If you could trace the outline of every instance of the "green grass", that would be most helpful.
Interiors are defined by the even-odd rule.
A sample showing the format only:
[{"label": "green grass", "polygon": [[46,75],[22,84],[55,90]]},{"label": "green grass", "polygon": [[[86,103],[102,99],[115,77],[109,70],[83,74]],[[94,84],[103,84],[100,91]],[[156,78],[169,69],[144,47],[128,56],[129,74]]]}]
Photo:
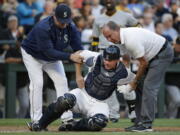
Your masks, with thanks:
[{"label": "green grass", "polygon": [[[3,126],[13,126],[11,127],[20,126],[26,126],[26,121],[31,121],[28,119],[0,119],[0,131],[0,135],[37,135],[35,134],[42,135],[180,135],[180,131],[172,132],[173,131],[166,132],[168,131],[161,132],[143,133],[119,132],[37,132],[26,132],[28,133],[22,132],[1,132],[2,131],[1,128]],[[180,127],[180,119],[156,119],[153,125],[153,127]],[[118,123],[112,123],[110,122],[107,127],[110,128],[122,128],[127,127],[133,124],[127,119],[120,119]],[[58,127],[60,122],[58,120],[54,122],[50,125],[57,126],[58,129]]]},{"label": "green grass", "polygon": [[[156,119],[153,125],[156,127],[156,126],[159,127],[180,127],[180,119]],[[17,126],[17,122],[18,124],[19,125],[23,125],[21,126],[25,125],[26,121],[28,122],[31,120],[27,119],[0,119],[0,126]],[[107,127],[111,128],[114,127],[112,128],[126,127],[132,125],[132,124],[129,119],[120,119],[118,123],[111,123],[110,121]],[[61,121],[57,120],[50,125],[57,125],[57,126],[61,123],[59,122]]]}]

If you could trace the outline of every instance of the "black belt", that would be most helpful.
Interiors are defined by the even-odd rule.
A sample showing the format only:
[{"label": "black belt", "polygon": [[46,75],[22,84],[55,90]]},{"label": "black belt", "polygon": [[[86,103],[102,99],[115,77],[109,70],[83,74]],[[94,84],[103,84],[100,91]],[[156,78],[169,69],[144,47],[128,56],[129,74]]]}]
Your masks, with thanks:
[{"label": "black belt", "polygon": [[168,41],[166,40],[162,47],[158,53],[157,56],[159,54],[164,50],[165,50],[168,45]]},{"label": "black belt", "polygon": [[159,52],[149,61],[149,63],[153,61],[154,60],[159,58],[158,55],[167,48],[168,44],[168,41],[166,40]]}]

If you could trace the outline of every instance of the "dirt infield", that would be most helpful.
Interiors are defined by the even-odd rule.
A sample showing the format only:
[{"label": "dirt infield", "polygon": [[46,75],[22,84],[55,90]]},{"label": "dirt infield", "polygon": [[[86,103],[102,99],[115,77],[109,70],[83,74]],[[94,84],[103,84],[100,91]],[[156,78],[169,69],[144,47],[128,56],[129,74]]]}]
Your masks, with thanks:
[{"label": "dirt infield", "polygon": [[[30,132],[27,127],[28,126],[0,126],[0,133],[5,132]],[[153,127],[154,131],[158,131],[163,132],[172,131],[177,132],[175,131],[180,131],[180,127],[154,127],[154,129]],[[106,128],[101,131],[102,132],[124,132],[124,129],[122,128]],[[47,129],[51,132],[51,131],[53,132],[57,132],[57,128],[59,127],[56,126],[51,126]]]}]

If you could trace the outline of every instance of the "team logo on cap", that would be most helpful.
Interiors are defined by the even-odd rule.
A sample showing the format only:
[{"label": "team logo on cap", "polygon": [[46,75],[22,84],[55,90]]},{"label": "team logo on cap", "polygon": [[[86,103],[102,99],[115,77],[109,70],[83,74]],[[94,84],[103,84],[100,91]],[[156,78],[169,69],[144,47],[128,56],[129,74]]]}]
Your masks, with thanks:
[{"label": "team logo on cap", "polygon": [[64,18],[68,17],[67,16],[67,12],[64,12]]}]

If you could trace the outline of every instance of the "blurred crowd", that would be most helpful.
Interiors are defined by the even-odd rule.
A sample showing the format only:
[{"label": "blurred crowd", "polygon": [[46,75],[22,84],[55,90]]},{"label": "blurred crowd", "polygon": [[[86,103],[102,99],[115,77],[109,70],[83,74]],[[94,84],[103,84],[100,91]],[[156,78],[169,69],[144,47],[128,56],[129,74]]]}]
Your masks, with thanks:
[{"label": "blurred crowd", "polygon": [[[85,49],[90,49],[90,43],[92,40],[92,29],[94,20],[99,18],[97,17],[102,14],[107,10],[104,6],[104,0],[0,0],[0,58],[0,63],[21,63],[22,60],[19,48],[21,42],[36,23],[48,16],[53,15],[54,10],[56,6],[61,3],[66,3],[71,7],[72,11],[72,17],[75,24],[79,30],[81,34],[81,38],[83,45]],[[138,20],[143,28],[147,29],[163,36],[173,45],[175,52],[175,58],[174,63],[179,62],[180,56],[180,0],[116,0],[116,9],[119,10],[130,13]],[[178,74],[175,75],[171,73],[166,75],[166,79],[167,98],[167,117],[172,118],[176,118],[178,111],[178,107],[180,107],[180,81],[180,75]],[[18,80],[24,80],[24,82],[20,81],[17,86],[17,95],[19,102],[19,109],[17,112],[17,117],[26,117],[29,108],[28,89],[28,78],[26,75],[22,75],[27,77],[23,79],[17,79]],[[2,75],[1,74],[0,85],[0,101],[4,98],[3,93],[4,84]],[[16,46],[12,46],[13,43]],[[1,42],[5,40],[6,42]],[[19,76],[21,78],[21,73]],[[2,70],[0,66],[1,72]]]}]

